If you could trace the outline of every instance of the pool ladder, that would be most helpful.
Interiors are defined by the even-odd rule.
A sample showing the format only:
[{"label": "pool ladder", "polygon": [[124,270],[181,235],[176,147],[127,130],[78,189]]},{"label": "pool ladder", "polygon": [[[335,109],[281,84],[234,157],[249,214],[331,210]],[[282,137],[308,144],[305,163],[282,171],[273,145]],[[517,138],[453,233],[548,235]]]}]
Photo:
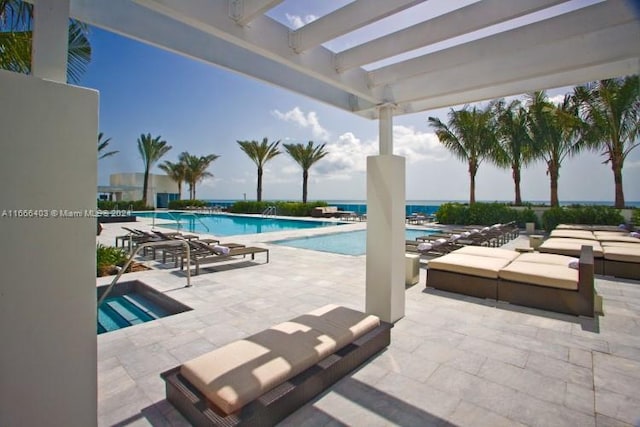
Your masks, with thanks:
[{"label": "pool ladder", "polygon": [[277,215],[277,210],[276,206],[272,205],[270,206],[268,206],[264,211],[263,209],[262,216],[264,217],[271,216],[269,215],[273,216]]},{"label": "pool ladder", "polygon": [[141,249],[148,247],[161,246],[176,246],[180,245],[184,246],[186,250],[187,266],[187,285],[184,287],[191,287],[191,280],[190,247],[187,240],[163,240],[159,241],[147,242],[138,244],[132,252],[124,266],[120,269],[109,286],[97,302],[97,308],[101,305],[117,282],[130,265],[133,259]]},{"label": "pool ladder", "polygon": [[[211,232],[209,228],[202,220],[199,216],[194,213],[188,212],[181,212],[179,217],[174,216],[171,212],[166,212],[169,217],[176,222],[177,231],[178,229],[179,231],[182,227],[181,219],[185,217],[192,217],[198,220],[207,232]],[[156,213],[154,210],[154,214],[152,220],[152,228],[155,228]]]}]

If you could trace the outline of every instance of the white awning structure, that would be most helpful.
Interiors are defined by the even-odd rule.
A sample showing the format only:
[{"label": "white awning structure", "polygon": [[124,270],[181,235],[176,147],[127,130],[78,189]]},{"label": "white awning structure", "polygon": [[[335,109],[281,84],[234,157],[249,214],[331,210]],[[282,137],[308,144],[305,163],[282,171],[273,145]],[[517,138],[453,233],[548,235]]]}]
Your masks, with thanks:
[{"label": "white awning structure", "polygon": [[[572,0],[483,0],[470,3],[415,0],[355,0],[297,29],[292,29],[268,16],[270,10],[287,1],[273,0],[70,0],[71,16],[92,25],[271,83],[365,117],[378,119],[377,107],[383,104],[394,104],[394,116],[532,91],[578,84],[599,79],[638,73],[640,69],[640,13],[631,0]],[[374,25],[396,14],[410,14],[418,23],[336,52],[322,45],[369,25]],[[444,13],[434,17],[430,8],[442,10],[444,2]]]}]

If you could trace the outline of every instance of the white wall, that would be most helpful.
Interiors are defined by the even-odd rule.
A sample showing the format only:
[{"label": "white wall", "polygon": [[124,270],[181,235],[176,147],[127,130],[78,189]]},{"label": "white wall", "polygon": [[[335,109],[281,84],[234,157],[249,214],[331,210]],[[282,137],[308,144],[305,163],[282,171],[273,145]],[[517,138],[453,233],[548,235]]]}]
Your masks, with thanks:
[{"label": "white wall", "polygon": [[[95,209],[97,174],[96,155],[98,123],[98,92],[0,70],[0,215],[1,278],[0,286],[0,426],[91,426],[97,424],[97,376],[95,258],[96,218],[52,218],[52,209],[75,211]],[[13,210],[36,210],[49,218],[12,218]]]}]

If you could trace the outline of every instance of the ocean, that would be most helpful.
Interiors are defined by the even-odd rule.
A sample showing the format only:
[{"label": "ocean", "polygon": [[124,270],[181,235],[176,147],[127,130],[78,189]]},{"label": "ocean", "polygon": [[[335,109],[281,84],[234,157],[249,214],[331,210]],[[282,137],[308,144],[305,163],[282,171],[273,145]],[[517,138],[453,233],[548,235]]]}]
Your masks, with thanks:
[{"label": "ocean", "polygon": [[[452,202],[465,203],[468,201],[458,200],[407,200],[405,207],[406,215],[418,214],[431,215],[436,212],[441,204]],[[331,206],[337,206],[339,210],[348,211],[352,211],[358,214],[366,214],[366,201],[360,200],[325,200]],[[609,201],[565,201],[559,203],[564,206],[577,204],[582,205],[596,205],[613,206],[613,202]],[[217,206],[225,208],[240,200],[204,200],[211,206]],[[640,201],[626,202],[626,206],[640,208]],[[548,204],[548,201],[526,201],[526,203],[531,203],[534,205],[541,205]],[[509,203],[512,201],[501,201],[477,200],[480,202],[490,202]]]}]

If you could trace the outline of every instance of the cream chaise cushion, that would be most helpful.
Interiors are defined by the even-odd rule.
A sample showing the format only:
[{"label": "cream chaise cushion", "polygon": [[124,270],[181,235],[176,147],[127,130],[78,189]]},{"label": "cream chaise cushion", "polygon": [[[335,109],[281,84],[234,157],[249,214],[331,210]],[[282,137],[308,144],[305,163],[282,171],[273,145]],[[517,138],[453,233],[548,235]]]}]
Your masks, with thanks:
[{"label": "cream chaise cushion", "polygon": [[545,240],[538,249],[540,252],[553,253],[576,257],[580,256],[582,245],[592,246],[594,257],[603,257],[602,246],[595,240],[565,238],[554,238],[556,237]]},{"label": "cream chaise cushion", "polygon": [[625,242],[615,241],[601,241],[600,244],[603,248],[612,246],[634,248],[640,248],[640,244],[638,243]]},{"label": "cream chaise cushion", "polygon": [[518,251],[504,249],[500,248],[495,248],[483,246],[478,246],[468,245],[470,246],[465,246],[452,252],[452,253],[478,256],[482,256],[496,258],[504,259],[510,261],[516,259],[520,255]]},{"label": "cream chaise cushion", "polygon": [[640,238],[632,237],[628,235],[620,235],[616,236],[612,235],[607,235],[609,236],[603,236],[597,239],[602,243],[605,242],[622,242],[636,244],[640,245]]},{"label": "cream chaise cushion", "polygon": [[221,410],[228,414],[233,413],[271,389],[301,372],[378,326],[380,322],[377,317],[339,306],[331,305],[272,327],[242,340],[236,341],[184,363],[181,367],[180,373]]},{"label": "cream chaise cushion", "polygon": [[555,229],[550,232],[550,237],[567,238],[581,239],[592,240],[596,240],[595,234],[591,231],[585,230]]},{"label": "cream chaise cushion", "polygon": [[429,269],[458,273],[482,277],[497,279],[499,271],[512,261],[507,259],[484,256],[470,255],[462,253],[455,253],[455,251],[451,253],[429,261],[428,266]]},{"label": "cream chaise cushion", "polygon": [[563,266],[568,266],[571,261],[576,259],[570,256],[547,253],[523,253],[518,257],[516,261],[521,262],[526,262],[542,264],[558,265]]},{"label": "cream chaise cushion", "polygon": [[618,261],[634,263],[638,263],[638,269],[640,269],[640,246],[636,248],[617,246],[604,246],[604,256],[605,260]]},{"label": "cream chaise cushion", "polygon": [[500,279],[523,283],[555,288],[574,290],[578,290],[578,270],[570,268],[565,265],[546,264],[542,265],[534,262],[524,262],[516,260],[500,270],[499,275]]}]

